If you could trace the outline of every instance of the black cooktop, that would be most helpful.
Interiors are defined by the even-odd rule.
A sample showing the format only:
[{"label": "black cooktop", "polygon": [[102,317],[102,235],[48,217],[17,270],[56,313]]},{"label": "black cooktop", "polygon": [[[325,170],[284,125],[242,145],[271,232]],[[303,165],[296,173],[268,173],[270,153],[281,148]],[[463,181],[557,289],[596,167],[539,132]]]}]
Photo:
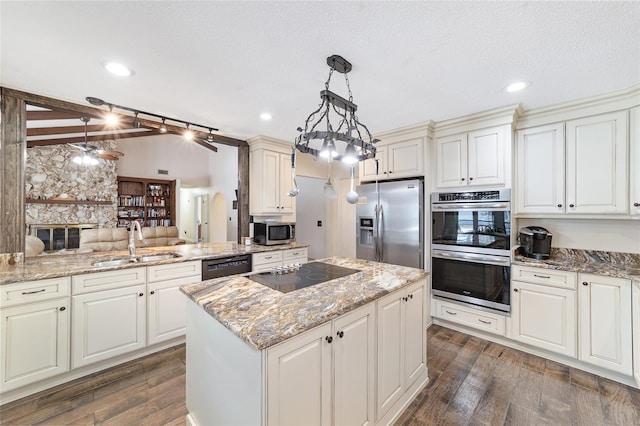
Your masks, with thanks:
[{"label": "black cooktop", "polygon": [[300,265],[299,269],[290,272],[282,273],[263,272],[258,274],[251,275],[247,277],[254,281],[281,292],[286,293],[303,288],[308,287],[324,282],[356,273],[362,271],[320,262],[312,262]]}]

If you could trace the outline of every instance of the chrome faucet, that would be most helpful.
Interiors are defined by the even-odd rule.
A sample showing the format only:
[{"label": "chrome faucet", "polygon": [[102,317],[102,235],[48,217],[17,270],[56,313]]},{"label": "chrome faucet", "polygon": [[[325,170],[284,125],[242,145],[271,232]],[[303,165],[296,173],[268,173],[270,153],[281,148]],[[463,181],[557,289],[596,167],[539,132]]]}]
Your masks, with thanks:
[{"label": "chrome faucet", "polygon": [[138,239],[143,241],[143,236],[141,230],[141,226],[137,219],[131,222],[130,229],[128,246],[129,256],[136,256],[136,250],[134,236],[135,229],[137,228],[138,234]]}]

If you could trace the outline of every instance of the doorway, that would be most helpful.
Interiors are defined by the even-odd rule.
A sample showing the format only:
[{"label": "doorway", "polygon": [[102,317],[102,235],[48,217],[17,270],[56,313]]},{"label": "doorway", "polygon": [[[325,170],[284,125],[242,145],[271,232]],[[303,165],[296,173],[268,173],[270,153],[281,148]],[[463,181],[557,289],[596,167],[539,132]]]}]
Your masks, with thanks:
[{"label": "doorway", "polygon": [[326,257],[326,203],[324,195],[324,179],[314,178],[301,176],[297,176],[296,179],[300,191],[297,197],[296,204],[296,242],[303,244],[309,244],[308,255],[310,259],[318,259]]}]

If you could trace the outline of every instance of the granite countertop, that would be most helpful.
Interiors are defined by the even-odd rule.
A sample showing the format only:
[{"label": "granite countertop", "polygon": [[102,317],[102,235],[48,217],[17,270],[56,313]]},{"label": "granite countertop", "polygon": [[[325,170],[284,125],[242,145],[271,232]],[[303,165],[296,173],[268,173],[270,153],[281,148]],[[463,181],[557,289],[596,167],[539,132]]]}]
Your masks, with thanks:
[{"label": "granite countertop", "polygon": [[253,281],[244,276],[232,276],[205,281],[200,283],[183,285],[180,290],[213,317],[254,349],[262,350],[310,329],[423,278],[429,274],[424,270],[363,260],[332,257],[321,261],[328,263],[362,271],[357,273],[287,293],[283,293]]},{"label": "granite countertop", "polygon": [[0,268],[0,285],[18,282],[106,271],[153,265],[217,258],[233,255],[255,253],[308,247],[308,245],[295,243],[282,245],[266,246],[253,244],[249,246],[232,242],[223,243],[207,243],[157,247],[140,248],[136,249],[136,256],[161,253],[174,253],[180,255],[180,257],[159,261],[139,263],[131,263],[123,265],[106,267],[98,267],[91,265],[95,262],[115,258],[128,257],[128,251],[97,252],[78,254],[51,254],[28,258],[21,264],[4,266]]},{"label": "granite countertop", "polygon": [[587,273],[606,276],[636,280],[640,280],[640,254],[573,249],[557,248],[552,248],[550,259],[538,260],[522,256],[516,248],[512,264],[517,265],[559,270],[572,272]]}]

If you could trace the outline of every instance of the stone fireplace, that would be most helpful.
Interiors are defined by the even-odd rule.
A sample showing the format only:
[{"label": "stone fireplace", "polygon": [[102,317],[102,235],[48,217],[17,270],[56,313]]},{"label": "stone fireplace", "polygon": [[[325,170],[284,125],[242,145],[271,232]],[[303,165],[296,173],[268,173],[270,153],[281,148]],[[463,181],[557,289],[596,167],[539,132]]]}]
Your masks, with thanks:
[{"label": "stone fireplace", "polygon": [[[67,248],[68,244],[75,245],[76,234],[83,228],[108,227],[115,227],[117,222],[117,181],[115,161],[99,159],[99,164],[95,166],[77,165],[72,161],[73,157],[83,152],[71,146],[62,143],[61,145],[39,146],[28,148],[25,175],[26,186],[25,191],[26,198],[25,219],[28,234],[44,237],[48,235],[48,250]],[[117,150],[117,141],[92,142],[92,145],[109,150]],[[65,247],[61,247],[63,241]]]}]

